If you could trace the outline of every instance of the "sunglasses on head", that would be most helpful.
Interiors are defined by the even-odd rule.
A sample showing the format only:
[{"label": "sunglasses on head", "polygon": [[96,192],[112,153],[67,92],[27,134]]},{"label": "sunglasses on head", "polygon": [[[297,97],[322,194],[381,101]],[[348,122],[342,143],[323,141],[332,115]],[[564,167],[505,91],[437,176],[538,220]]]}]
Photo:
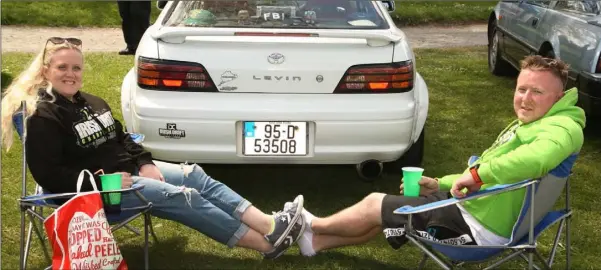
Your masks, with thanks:
[{"label": "sunglasses on head", "polygon": [[62,44],[66,42],[70,43],[73,45],[78,46],[82,45],[82,41],[80,39],[76,38],[70,38],[54,37],[50,37],[47,41],[51,42],[56,45]]},{"label": "sunglasses on head", "polygon": [[53,43],[55,45],[59,45],[65,43],[69,43],[75,46],[80,46],[82,45],[82,41],[80,39],[76,38],[69,38],[55,37],[51,37],[47,39],[44,49],[43,56],[43,62],[44,64],[46,53],[47,47],[49,42]]}]

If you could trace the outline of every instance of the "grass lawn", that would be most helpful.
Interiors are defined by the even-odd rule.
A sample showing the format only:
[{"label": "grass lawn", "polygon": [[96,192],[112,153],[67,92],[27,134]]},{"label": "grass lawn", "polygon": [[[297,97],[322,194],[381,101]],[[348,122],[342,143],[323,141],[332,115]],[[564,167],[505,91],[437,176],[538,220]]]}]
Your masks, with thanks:
[{"label": "grass lawn", "polygon": [[[486,49],[482,47],[438,50],[430,49],[417,50],[418,69],[427,82],[430,90],[430,111],[426,134],[425,175],[441,176],[462,171],[470,155],[479,153],[490,145],[497,135],[513,117],[511,104],[514,79],[500,78],[488,74],[486,60]],[[153,268],[162,269],[190,268],[237,269],[416,269],[421,255],[416,247],[408,245],[398,250],[391,250],[382,236],[362,246],[341,248],[324,252],[313,258],[305,258],[299,255],[297,246],[275,261],[263,260],[259,253],[239,248],[230,249],[182,225],[154,218],[153,222],[161,243],[150,247],[150,262]],[[397,193],[401,175],[388,175],[383,179],[374,183],[361,182],[351,166],[276,166],[206,165],[205,169],[210,175],[224,182],[248,198],[257,206],[267,212],[276,211],[297,194],[304,193],[307,209],[317,215],[328,215],[354,203],[373,191]],[[599,230],[601,201],[598,192],[601,181],[601,138],[597,135],[587,134],[584,147],[574,170],[571,189],[574,218],[572,225],[572,269],[592,269],[601,251]],[[16,201],[20,193],[20,146],[18,142],[11,151],[2,153],[2,269],[14,269],[18,267],[19,217]],[[87,57],[84,89],[105,98],[113,108],[116,117],[121,118],[119,107],[119,89],[122,78],[132,63],[132,58],[116,56],[112,54],[90,53]],[[124,255],[131,267],[141,267],[143,260],[142,238],[125,231],[118,231],[116,235]],[[31,55],[20,53],[4,53],[2,59],[3,71],[16,75],[30,59]],[[34,252],[30,260],[30,269],[41,269],[46,265],[37,240],[33,245]],[[540,248],[547,255],[554,235],[548,232],[541,237]],[[555,266],[559,269],[564,261],[564,248],[560,246]],[[514,262],[504,266],[515,268],[521,266]],[[480,269],[480,265],[468,265],[467,269]],[[435,265],[431,260],[427,266],[431,270]]]},{"label": "grass lawn", "polygon": [[[66,26],[73,27],[83,26],[106,27],[120,27],[121,21],[118,11],[116,2],[108,1],[80,1],[20,1],[10,2],[2,1],[1,6],[1,24],[6,25]],[[450,24],[480,22],[485,22],[496,3],[492,1],[404,1],[397,1],[397,8],[393,16],[401,25],[411,25],[431,23],[446,23]],[[153,1],[153,7],[151,17],[154,22],[159,12],[156,6],[155,1]]]},{"label": "grass lawn", "polygon": [[396,11],[391,15],[398,25],[413,25],[436,24],[446,24],[451,25],[455,24],[478,23],[485,23],[496,5],[497,1],[416,1],[396,0]]}]

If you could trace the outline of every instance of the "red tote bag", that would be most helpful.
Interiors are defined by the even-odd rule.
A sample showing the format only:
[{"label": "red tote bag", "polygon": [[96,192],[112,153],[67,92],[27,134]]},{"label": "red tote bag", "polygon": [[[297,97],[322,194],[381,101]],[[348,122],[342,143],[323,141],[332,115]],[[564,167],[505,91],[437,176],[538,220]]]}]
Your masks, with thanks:
[{"label": "red tote bag", "polygon": [[[43,223],[53,251],[52,260],[52,269],[107,269],[128,270],[127,265],[114,238],[109,224],[106,217],[100,193],[97,188],[93,179],[93,175],[87,170],[83,170],[79,176],[77,184],[77,194],[53,212]],[[86,173],[90,176],[90,180],[94,190],[89,192],[80,192],[82,183]]]}]

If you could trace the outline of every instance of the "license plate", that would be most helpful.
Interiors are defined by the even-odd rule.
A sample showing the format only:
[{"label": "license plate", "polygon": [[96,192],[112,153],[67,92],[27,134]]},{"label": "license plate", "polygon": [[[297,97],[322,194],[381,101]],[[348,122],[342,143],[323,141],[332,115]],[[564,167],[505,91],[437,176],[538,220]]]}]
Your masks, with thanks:
[{"label": "license plate", "polygon": [[247,156],[300,156],[307,155],[307,122],[244,122],[244,131],[243,154]]}]

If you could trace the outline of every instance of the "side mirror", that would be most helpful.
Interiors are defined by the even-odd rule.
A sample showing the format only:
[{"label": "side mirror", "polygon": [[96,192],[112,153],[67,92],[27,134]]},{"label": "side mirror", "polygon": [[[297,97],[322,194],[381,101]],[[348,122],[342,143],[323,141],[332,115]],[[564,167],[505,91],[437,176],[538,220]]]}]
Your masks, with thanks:
[{"label": "side mirror", "polygon": [[395,0],[382,0],[382,2],[386,8],[387,8],[388,12],[392,12],[395,11]]}]

